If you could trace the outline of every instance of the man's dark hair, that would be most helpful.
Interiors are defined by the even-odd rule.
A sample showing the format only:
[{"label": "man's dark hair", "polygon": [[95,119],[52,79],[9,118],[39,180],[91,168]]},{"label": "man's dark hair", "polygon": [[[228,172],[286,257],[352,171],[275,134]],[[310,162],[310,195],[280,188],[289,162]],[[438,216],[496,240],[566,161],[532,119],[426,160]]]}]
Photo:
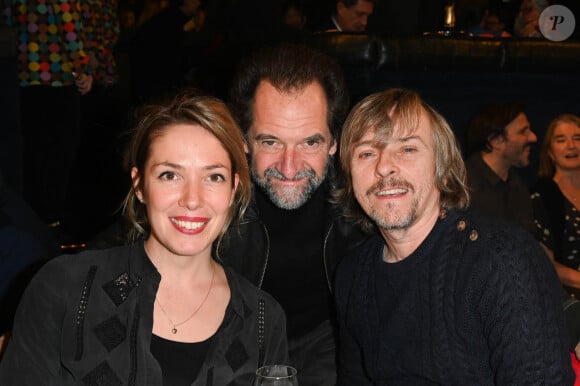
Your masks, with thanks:
[{"label": "man's dark hair", "polygon": [[291,92],[302,89],[314,82],[319,83],[325,93],[327,102],[327,120],[329,129],[335,140],[339,140],[341,127],[349,107],[349,96],[341,68],[337,62],[325,54],[302,45],[286,43],[275,47],[267,47],[257,51],[252,55],[241,62],[230,90],[230,107],[242,130],[245,135],[253,123],[255,95],[257,88],[261,81],[266,80],[281,92]]},{"label": "man's dark hair", "polygon": [[520,114],[525,112],[525,107],[523,103],[515,102],[508,102],[504,103],[496,103],[485,105],[472,117],[468,124],[465,140],[466,146],[466,156],[478,151],[489,152],[492,150],[490,141],[498,137],[505,136],[505,128],[511,122]]}]

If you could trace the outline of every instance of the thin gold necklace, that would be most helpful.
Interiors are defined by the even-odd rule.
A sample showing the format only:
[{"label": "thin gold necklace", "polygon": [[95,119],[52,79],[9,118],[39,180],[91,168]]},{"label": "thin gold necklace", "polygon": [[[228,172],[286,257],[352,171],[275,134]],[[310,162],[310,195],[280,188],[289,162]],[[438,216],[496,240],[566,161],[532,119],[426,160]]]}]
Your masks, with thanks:
[{"label": "thin gold necklace", "polygon": [[197,308],[193,312],[190,316],[181,322],[177,323],[174,323],[167,313],[156,296],[156,300],[161,310],[165,316],[173,326],[171,330],[172,334],[176,334],[178,332],[177,327],[187,322],[195,316],[199,310],[200,310],[207,300],[211,291],[213,284],[215,273],[215,268],[212,263],[212,275],[209,288],[204,298]]}]

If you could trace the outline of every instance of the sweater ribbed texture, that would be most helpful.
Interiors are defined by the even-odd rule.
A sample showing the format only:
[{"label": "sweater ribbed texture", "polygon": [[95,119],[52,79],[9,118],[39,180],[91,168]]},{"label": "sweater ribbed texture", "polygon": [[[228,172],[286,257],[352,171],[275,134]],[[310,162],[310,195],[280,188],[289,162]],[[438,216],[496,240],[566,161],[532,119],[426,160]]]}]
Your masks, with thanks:
[{"label": "sweater ribbed texture", "polygon": [[401,263],[410,265],[410,269],[401,269],[404,280],[402,285],[392,287],[396,301],[386,301],[383,293],[377,295],[377,289],[387,288],[390,274],[396,273],[398,267],[381,267],[384,240],[378,235],[365,243],[356,254],[347,259],[339,266],[336,283],[336,295],[340,327],[340,385],[572,385],[574,379],[567,350],[568,344],[561,308],[561,289],[553,267],[535,240],[521,228],[473,216],[468,212],[449,211],[445,218],[439,220],[425,241]]}]

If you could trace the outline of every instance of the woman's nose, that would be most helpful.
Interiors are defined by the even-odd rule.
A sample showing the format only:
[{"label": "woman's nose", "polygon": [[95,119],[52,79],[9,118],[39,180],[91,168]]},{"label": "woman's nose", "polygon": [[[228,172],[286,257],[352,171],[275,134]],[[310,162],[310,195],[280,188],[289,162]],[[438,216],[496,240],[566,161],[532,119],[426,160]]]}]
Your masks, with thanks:
[{"label": "woman's nose", "polygon": [[187,208],[191,210],[197,208],[199,205],[201,195],[200,192],[200,184],[193,182],[187,182],[183,187],[181,197],[179,203],[179,205]]}]

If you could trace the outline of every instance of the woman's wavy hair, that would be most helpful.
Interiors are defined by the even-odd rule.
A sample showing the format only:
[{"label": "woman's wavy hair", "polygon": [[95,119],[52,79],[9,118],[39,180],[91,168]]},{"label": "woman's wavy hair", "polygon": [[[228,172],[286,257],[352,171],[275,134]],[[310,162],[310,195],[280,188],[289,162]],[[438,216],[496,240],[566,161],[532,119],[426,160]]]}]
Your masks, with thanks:
[{"label": "woman's wavy hair", "polygon": [[383,138],[387,139],[391,137],[394,131],[400,129],[410,133],[418,128],[424,115],[431,126],[435,152],[435,183],[440,193],[440,200],[442,208],[463,208],[469,205],[469,197],[466,181],[466,169],[457,140],[449,125],[444,118],[425,102],[413,91],[402,89],[391,89],[385,91],[369,95],[353,107],[344,124],[340,143],[340,158],[344,181],[342,189],[338,191],[336,198],[344,210],[345,216],[368,232],[375,228],[374,224],[361,208],[355,197],[352,184],[351,163],[354,147],[370,129],[374,131]]},{"label": "woman's wavy hair", "polygon": [[241,131],[232,116],[226,105],[219,99],[207,96],[199,96],[192,90],[184,90],[174,98],[142,106],[137,112],[137,122],[129,133],[131,137],[127,145],[124,157],[124,168],[129,174],[133,166],[138,170],[139,184],[136,188],[132,185],[123,203],[123,213],[131,225],[129,240],[134,241],[149,234],[150,228],[145,205],[137,199],[135,192],[144,190],[144,177],[143,172],[150,153],[151,146],[154,141],[165,133],[170,126],[181,124],[199,125],[217,138],[228,154],[232,167],[232,177],[237,173],[239,177],[239,181],[234,200],[219,238],[218,243],[233,219],[241,219],[251,199],[251,181]]},{"label": "woman's wavy hair", "polygon": [[561,123],[568,123],[573,124],[580,128],[580,117],[573,114],[561,114],[554,118],[549,124],[547,129],[541,146],[539,158],[539,168],[538,175],[541,177],[552,177],[555,173],[555,165],[551,156],[551,145],[556,127]]}]

